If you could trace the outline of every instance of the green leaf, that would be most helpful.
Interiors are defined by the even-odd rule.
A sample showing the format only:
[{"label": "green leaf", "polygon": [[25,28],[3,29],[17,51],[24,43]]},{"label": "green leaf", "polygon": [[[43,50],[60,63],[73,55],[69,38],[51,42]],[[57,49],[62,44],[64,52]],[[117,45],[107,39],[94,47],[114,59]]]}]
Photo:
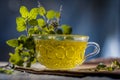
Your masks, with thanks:
[{"label": "green leaf", "polygon": [[36,19],[38,14],[38,8],[32,8],[29,14],[29,20],[34,19]]},{"label": "green leaf", "polygon": [[7,74],[11,74],[15,71],[11,70],[5,70],[5,73]]},{"label": "green leaf", "polygon": [[112,66],[120,68],[120,64],[119,61],[116,60],[112,62]]},{"label": "green leaf", "polygon": [[41,29],[40,31],[39,29],[36,25],[34,28],[34,34],[38,34],[41,33]]},{"label": "green leaf", "polygon": [[98,70],[103,69],[107,66],[103,63],[99,63],[96,68],[97,68]]},{"label": "green leaf", "polygon": [[33,34],[39,34],[40,32],[40,31],[36,25],[35,27],[31,28],[28,29],[28,34],[32,35]]},{"label": "green leaf", "polygon": [[35,30],[34,32],[34,28],[30,28],[29,27],[28,34],[34,34]]},{"label": "green leaf", "polygon": [[27,40],[27,36],[25,35],[20,35],[22,36],[18,37],[19,42],[23,44],[25,44],[23,43]]},{"label": "green leaf", "polygon": [[19,12],[20,10],[20,13],[23,18],[27,18],[29,14],[29,13],[28,9],[24,6],[21,6]]},{"label": "green leaf", "polygon": [[110,71],[114,71],[116,69],[113,67],[107,67],[107,70]]},{"label": "green leaf", "polygon": [[60,12],[56,12],[55,16],[56,18],[60,18]]},{"label": "green leaf", "polygon": [[19,41],[16,39],[13,39],[6,41],[7,44],[12,47],[18,47],[19,45]]},{"label": "green leaf", "polygon": [[39,7],[39,13],[42,17],[43,16],[46,14],[46,11],[44,7]]},{"label": "green leaf", "polygon": [[54,31],[50,31],[47,33],[51,34],[55,34],[55,32]]},{"label": "green leaf", "polygon": [[[23,51],[23,44],[21,44],[17,47],[16,47],[14,51],[15,51],[15,53],[21,54]],[[21,56],[20,54],[19,56]]]},{"label": "green leaf", "polygon": [[38,25],[38,21],[35,19],[31,19],[29,22],[30,26],[34,26]]},{"label": "green leaf", "polygon": [[17,31],[21,32],[25,30],[26,30],[26,24],[25,19],[21,17],[17,17],[16,20],[17,27]]},{"label": "green leaf", "polygon": [[62,34],[63,33],[61,29],[57,29],[56,32],[58,34]]},{"label": "green leaf", "polygon": [[24,42],[24,47],[28,49],[34,49],[35,47],[34,41],[33,37],[28,37],[25,43]]},{"label": "green leaf", "polygon": [[0,73],[8,74],[12,74],[14,71],[11,69],[0,68]]},{"label": "green leaf", "polygon": [[23,51],[21,55],[23,56],[21,57],[29,57],[30,55],[31,54],[27,51]]},{"label": "green leaf", "polygon": [[11,53],[8,55],[10,55],[9,62],[10,62],[15,65],[22,66],[23,66],[24,61],[23,60],[19,54],[20,53],[13,53],[15,54]]},{"label": "green leaf", "polygon": [[51,19],[55,17],[55,11],[54,10],[50,10],[48,11],[47,12],[46,18],[47,17],[49,19]]},{"label": "green leaf", "polygon": [[42,28],[46,23],[46,22],[41,18],[36,21],[38,21],[38,25]]},{"label": "green leaf", "polygon": [[32,57],[31,60],[32,65],[33,64],[37,62],[37,61],[35,57]]},{"label": "green leaf", "polygon": [[71,34],[72,32],[72,28],[70,26],[66,25],[62,25],[61,27],[63,32],[63,34]]}]

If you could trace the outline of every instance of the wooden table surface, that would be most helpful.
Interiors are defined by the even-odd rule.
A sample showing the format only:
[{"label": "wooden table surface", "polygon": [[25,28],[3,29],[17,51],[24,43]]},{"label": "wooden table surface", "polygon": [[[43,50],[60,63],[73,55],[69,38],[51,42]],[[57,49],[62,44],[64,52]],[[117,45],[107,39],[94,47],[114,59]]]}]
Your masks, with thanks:
[{"label": "wooden table surface", "polygon": [[[21,67],[17,67],[14,73],[10,75],[5,74],[1,74],[0,72],[0,80],[120,80],[119,75],[120,77],[120,71],[114,72],[113,71],[111,75],[111,71],[109,75],[109,72],[105,73],[96,73],[92,72],[91,74],[91,71],[88,75],[88,72],[81,71],[79,70],[89,69],[87,68],[92,68],[96,67],[96,64],[100,63],[98,62],[103,62],[107,64],[108,64],[115,59],[112,58],[110,59],[98,59],[92,60],[88,62],[87,62],[84,64],[75,68],[75,69],[68,71],[52,71],[46,70],[44,66],[42,66],[39,64],[35,64],[31,67],[33,68],[28,69],[30,68],[24,70],[24,67],[23,70],[21,70]],[[1,65],[5,65],[8,63],[4,62],[0,62],[0,67]],[[110,77],[113,76],[117,76],[116,78],[114,77]],[[20,71],[24,71],[22,72]],[[34,71],[31,71],[32,70]]]}]

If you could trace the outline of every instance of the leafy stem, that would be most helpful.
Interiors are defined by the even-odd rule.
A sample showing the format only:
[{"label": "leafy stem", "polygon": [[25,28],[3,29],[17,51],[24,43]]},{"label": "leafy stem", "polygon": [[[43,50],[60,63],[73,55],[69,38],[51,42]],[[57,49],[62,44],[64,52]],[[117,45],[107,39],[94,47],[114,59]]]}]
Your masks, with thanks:
[{"label": "leafy stem", "polygon": [[65,24],[61,25],[60,26],[60,21],[62,9],[62,6],[60,6],[60,10],[58,11],[52,10],[48,10],[48,11],[42,6],[41,5],[39,1],[38,3],[38,7],[35,7],[29,10],[28,10],[26,6],[21,6],[19,10],[20,14],[20,16],[16,18],[16,22],[17,26],[16,28],[18,32],[22,32],[25,31],[26,33],[26,35],[23,34],[17,38],[8,40],[6,43],[10,46],[14,48],[14,53],[10,53],[10,55],[9,62],[15,65],[20,66],[30,67],[32,65],[30,64],[36,63],[37,59],[36,61],[35,45],[34,40],[32,36],[32,34],[71,34],[72,30],[73,29],[69,26]]}]

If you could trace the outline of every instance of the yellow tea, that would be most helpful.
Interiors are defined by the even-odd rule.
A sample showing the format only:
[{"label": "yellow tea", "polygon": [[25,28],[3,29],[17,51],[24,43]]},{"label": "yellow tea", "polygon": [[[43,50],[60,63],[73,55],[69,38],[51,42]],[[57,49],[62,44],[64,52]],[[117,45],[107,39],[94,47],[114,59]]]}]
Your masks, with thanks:
[{"label": "yellow tea", "polygon": [[44,65],[48,68],[53,69],[70,69],[75,67],[76,65],[81,64],[82,64],[83,61],[84,63],[85,55],[84,55],[87,45],[88,42],[81,41],[67,40],[60,40],[62,41],[53,39],[42,40],[36,39],[35,41],[36,47],[37,59],[40,63]]}]

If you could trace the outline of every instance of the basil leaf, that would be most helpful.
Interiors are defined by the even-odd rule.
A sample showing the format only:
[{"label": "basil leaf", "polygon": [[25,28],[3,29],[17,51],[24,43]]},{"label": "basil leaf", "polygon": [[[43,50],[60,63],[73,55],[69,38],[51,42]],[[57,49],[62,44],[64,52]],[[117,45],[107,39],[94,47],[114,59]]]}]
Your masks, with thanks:
[{"label": "basil leaf", "polygon": [[21,32],[25,30],[26,30],[26,23],[25,19],[21,17],[17,17],[16,20],[17,27],[17,31]]},{"label": "basil leaf", "polygon": [[10,40],[9,40],[6,42],[9,46],[14,47],[18,47],[19,45],[19,41],[16,39],[12,39]]}]

